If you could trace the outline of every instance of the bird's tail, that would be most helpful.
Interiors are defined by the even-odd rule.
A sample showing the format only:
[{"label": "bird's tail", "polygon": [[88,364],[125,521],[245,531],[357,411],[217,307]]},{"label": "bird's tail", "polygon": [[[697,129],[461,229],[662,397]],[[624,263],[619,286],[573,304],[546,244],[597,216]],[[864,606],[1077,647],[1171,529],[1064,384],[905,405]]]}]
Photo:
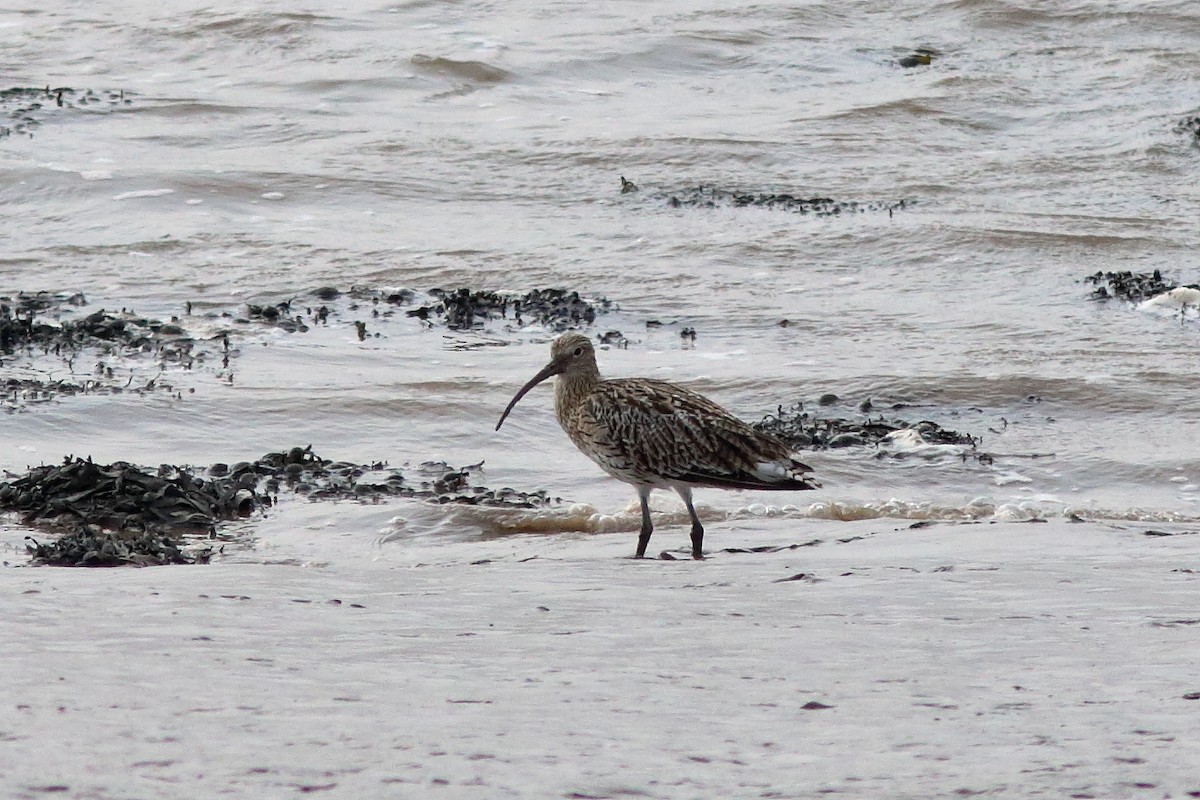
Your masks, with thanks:
[{"label": "bird's tail", "polygon": [[752,469],[729,473],[702,473],[694,471],[680,477],[684,480],[695,484],[717,488],[790,491],[819,489],[820,483],[807,474],[813,472],[809,466],[793,458],[788,458],[774,461],[757,462]]}]

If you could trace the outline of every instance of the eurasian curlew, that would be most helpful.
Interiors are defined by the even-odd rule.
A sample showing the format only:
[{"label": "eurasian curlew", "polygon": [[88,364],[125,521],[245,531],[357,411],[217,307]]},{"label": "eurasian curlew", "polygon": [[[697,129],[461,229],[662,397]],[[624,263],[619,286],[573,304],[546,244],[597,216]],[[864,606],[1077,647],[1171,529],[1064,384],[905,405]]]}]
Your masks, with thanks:
[{"label": "eurasian curlew", "polygon": [[816,481],[804,476],[812,469],[796,459],[790,447],[775,437],[756,430],[698,393],[665,381],[641,378],[603,379],[598,369],[593,345],[587,336],[570,331],[552,342],[550,362],[516,393],[497,422],[497,431],[518,401],[545,379],[556,375],[555,404],[557,420],[574,444],[611,476],[636,487],[643,519],[635,557],[643,558],[653,530],[648,503],[652,488],[674,489],[682,499],[692,520],[691,537],[693,558],[702,559],[703,527],[693,506],[692,491],[695,487],[771,490],[806,490],[820,487]]}]

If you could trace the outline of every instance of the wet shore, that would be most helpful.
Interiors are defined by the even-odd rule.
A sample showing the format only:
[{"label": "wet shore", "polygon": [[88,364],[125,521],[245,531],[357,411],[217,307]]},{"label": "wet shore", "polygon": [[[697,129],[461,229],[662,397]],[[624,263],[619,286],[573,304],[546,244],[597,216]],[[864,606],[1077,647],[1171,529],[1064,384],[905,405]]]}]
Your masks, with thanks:
[{"label": "wet shore", "polygon": [[[54,413],[53,406],[81,395],[104,395],[109,403],[159,392],[183,401],[196,391],[195,378],[233,384],[240,357],[259,330],[277,330],[287,336],[303,336],[316,327],[353,324],[359,342],[415,327],[484,332],[498,345],[530,326],[548,336],[567,328],[581,328],[603,345],[628,349],[631,341],[618,330],[605,330],[605,318],[619,306],[606,298],[590,299],[566,289],[542,289],[519,294],[461,288],[428,290],[323,287],[275,302],[251,302],[238,309],[194,313],[191,304],[170,319],[147,318],[130,311],[92,310],[82,293],[15,294],[0,298],[0,360],[20,375],[7,378],[5,405],[9,412]],[[329,460],[300,444],[252,460],[208,465],[165,463],[152,467],[121,462],[95,463],[86,456],[10,474],[0,484],[0,508],[31,531],[26,549],[36,565],[99,566],[205,563],[225,545],[246,546],[245,525],[239,538],[223,534],[230,522],[258,520],[285,491],[316,501],[376,502],[393,498],[448,504],[541,509],[562,501],[550,487],[492,488],[472,480],[473,467],[454,468],[441,459],[401,470],[382,460],[359,463]],[[754,424],[801,450],[822,451],[867,448],[879,459],[960,461],[1003,474],[984,438],[1001,433],[993,428],[956,431],[922,416],[926,410],[876,398],[850,399],[826,393],[807,402],[788,400]],[[1157,274],[1098,273],[1085,280],[1097,288],[1092,297],[1142,302],[1181,289]],[[1004,452],[1005,460],[1053,458],[1053,452]],[[697,340],[696,328],[683,326],[679,333],[684,348]],[[69,378],[38,380],[58,368],[67,368]],[[646,330],[662,328],[659,320],[645,320]],[[475,455],[482,465],[489,452],[481,448]]]},{"label": "wet shore", "polygon": [[[294,544],[305,525],[273,519],[259,535],[266,561],[228,559],[201,569],[118,571],[18,570],[7,575],[23,613],[2,616],[0,670],[14,702],[5,781],[14,798],[144,796],[181,781],[199,793],[371,795],[445,790],[467,799],[522,794],[533,780],[552,796],[746,796],[759,794],[897,797],[896,786],[925,797],[1000,796],[1181,797],[1200,790],[1189,755],[1200,688],[1193,679],[1195,528],[1084,523],[924,525],[754,519],[719,533],[725,543],[754,537],[756,551],[715,552],[708,561],[628,561],[629,535],[525,536],[450,545],[419,541],[351,553],[321,530]],[[302,564],[271,563],[274,544],[305,554]],[[257,746],[249,749],[229,730],[249,726]],[[81,619],[89,627],[89,647],[76,641]]]}]

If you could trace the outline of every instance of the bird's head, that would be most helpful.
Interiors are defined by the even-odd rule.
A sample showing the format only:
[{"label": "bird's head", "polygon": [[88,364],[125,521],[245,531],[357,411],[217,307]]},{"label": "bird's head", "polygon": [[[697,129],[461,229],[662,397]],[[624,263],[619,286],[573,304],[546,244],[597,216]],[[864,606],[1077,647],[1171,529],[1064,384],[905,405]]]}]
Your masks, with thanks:
[{"label": "bird's head", "polygon": [[517,402],[535,386],[553,376],[560,375],[567,377],[579,376],[584,377],[598,374],[595,357],[595,351],[591,341],[588,337],[577,332],[568,332],[554,340],[551,346],[551,361],[517,392],[501,415],[495,429],[499,429]]}]

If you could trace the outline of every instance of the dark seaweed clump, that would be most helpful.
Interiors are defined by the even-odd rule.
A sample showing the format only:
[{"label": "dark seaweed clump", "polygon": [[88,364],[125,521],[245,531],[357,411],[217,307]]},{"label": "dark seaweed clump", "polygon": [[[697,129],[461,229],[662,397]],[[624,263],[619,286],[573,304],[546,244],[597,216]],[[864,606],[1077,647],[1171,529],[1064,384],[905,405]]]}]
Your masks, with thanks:
[{"label": "dark seaweed clump", "polygon": [[[279,328],[290,333],[305,333],[315,326],[328,324],[330,319],[339,319],[345,311],[362,312],[364,303],[371,303],[371,317],[377,318],[394,316],[395,310],[386,307],[408,305],[413,301],[415,295],[410,289],[381,290],[352,286],[347,292],[327,285],[293,298],[272,303],[248,303],[243,317],[227,313],[223,315],[242,325],[257,324]],[[357,319],[354,323],[359,329],[361,339],[365,339],[366,323]]]},{"label": "dark seaweed clump", "polygon": [[918,48],[908,54],[897,59],[897,64],[903,68],[914,68],[920,66],[926,66],[931,64],[935,56],[941,55],[937,51],[927,48]]},{"label": "dark seaweed clump", "polygon": [[180,533],[213,533],[216,522],[247,516],[270,499],[257,493],[253,486],[233,476],[217,480],[196,477],[188,469],[167,465],[152,471],[123,462],[98,464],[89,459],[67,457],[61,465],[34,467],[23,477],[0,485],[0,510],[20,512],[22,523],[67,531],[56,542],[29,546],[37,561],[77,566],[110,566],[120,564],[187,563],[198,558],[186,555],[170,536]]},{"label": "dark seaweed clump", "polygon": [[1179,285],[1165,280],[1159,270],[1137,273],[1129,271],[1107,272],[1100,271],[1085,277],[1084,281],[1096,287],[1091,295],[1093,299],[1104,300],[1115,298],[1135,302],[1139,302],[1179,287]]},{"label": "dark seaweed clump", "polygon": [[628,350],[629,345],[629,341],[620,330],[610,330],[596,336],[597,340],[599,344]]},{"label": "dark seaweed clump", "polygon": [[1182,118],[1176,125],[1174,130],[1178,133],[1184,134],[1189,136],[1191,143],[1195,146],[1200,147],[1200,114]]},{"label": "dark seaweed clump", "polygon": [[[309,326],[302,315],[292,313],[292,300],[269,304],[246,304],[246,317],[234,320],[242,324],[252,322],[280,328],[290,333],[301,333],[309,331]],[[311,322],[324,322],[328,312],[322,307],[315,311],[311,309],[307,309]]]},{"label": "dark seaweed clump", "polygon": [[144,531],[107,531],[96,525],[82,525],[48,544],[27,536],[27,549],[36,564],[83,567],[154,566],[178,564],[207,563],[213,553],[208,547],[197,551],[184,550],[180,543],[167,535]]},{"label": "dark seaweed clump", "polygon": [[[894,202],[872,201],[867,202],[838,200],[825,197],[805,197],[788,193],[730,190],[708,185],[701,185],[671,192],[652,195],[662,198],[671,208],[709,208],[728,207],[743,208],[747,207],[771,209],[821,217],[872,211],[887,211],[890,216],[894,211],[905,209],[910,202],[902,199]],[[621,193],[630,193],[626,187],[632,185],[623,179]]]},{"label": "dark seaweed clump", "polygon": [[67,457],[61,465],[35,467],[22,477],[0,484],[0,510],[20,513],[22,524],[63,532],[54,542],[27,545],[36,563],[66,566],[105,566],[166,564],[207,562],[211,549],[186,550],[180,536],[215,538],[218,524],[250,516],[275,504],[284,489],[314,500],[372,501],[385,497],[411,497],[433,502],[534,509],[562,501],[541,491],[533,493],[471,485],[470,476],[480,465],[458,469],[443,462],[427,462],[415,469],[420,478],[411,485],[400,471],[383,462],[360,464],[327,460],[313,453],[311,447],[294,447],[286,451],[268,453],[254,462],[219,463],[199,472],[190,467],[165,465],[153,470],[122,462],[100,465],[89,459]]},{"label": "dark seaweed clump", "polygon": [[980,440],[970,435],[946,429],[931,421],[909,422],[901,420],[889,421],[882,417],[857,421],[812,415],[804,411],[801,403],[789,409],[779,407],[776,414],[767,415],[753,427],[772,434],[794,447],[814,450],[869,445],[877,446],[890,434],[900,430],[911,429],[917,431],[927,443],[938,445],[961,445],[976,448]]},{"label": "dark seaweed clump", "polygon": [[513,321],[519,326],[533,322],[558,331],[573,327],[592,324],[598,314],[608,311],[612,303],[603,298],[593,303],[583,299],[578,292],[552,288],[533,290],[522,295],[459,288],[454,290],[434,289],[429,292],[438,302],[407,311],[408,315],[427,321],[444,320],[449,328],[459,330],[481,327],[486,321],[501,318],[508,318],[511,310]]},{"label": "dark seaweed clump", "polygon": [[[453,330],[468,330],[480,328],[490,320],[511,318],[519,327],[534,321],[555,331],[592,324],[597,316],[609,310],[612,304],[607,300],[587,301],[577,292],[554,288],[533,290],[524,294],[503,293],[459,287],[450,289],[437,288],[427,291],[433,302],[406,310],[406,315],[421,320],[429,325],[443,324]],[[361,317],[353,321],[362,340],[368,336],[367,309],[372,319],[392,317],[398,307],[412,304],[417,296],[410,289],[380,290],[356,286],[345,292],[333,287],[322,287],[309,295],[273,303],[246,305],[246,315],[233,320],[241,324],[256,323],[279,327],[290,332],[307,332],[311,326],[327,324],[330,319],[345,316],[347,311]]]},{"label": "dark seaweed clump", "polygon": [[[442,325],[461,330],[476,330],[491,320],[506,319],[517,326],[536,323],[553,330],[587,326],[612,307],[608,299],[586,300],[578,292],[550,288],[515,295],[467,289],[433,289],[428,296],[436,302],[413,308],[416,295],[412,290],[322,287],[287,299],[249,303],[237,311],[209,312],[206,318],[228,324],[200,339],[187,331],[194,304],[185,303],[185,314],[165,320],[148,318],[123,308],[114,313],[104,309],[85,314],[80,309],[89,304],[83,294],[40,292],[0,296],[0,368],[9,367],[9,375],[0,378],[0,408],[13,412],[66,395],[168,392],[182,399],[183,393],[166,374],[180,369],[211,373],[221,381],[234,382],[232,359],[238,355],[237,339],[242,329],[254,326],[277,328],[298,334],[336,322],[353,323],[360,341],[385,335],[384,321],[408,315],[429,326]],[[62,373],[64,377],[47,380],[46,374]],[[47,369],[46,360],[58,361]]]},{"label": "dark seaweed clump", "polygon": [[46,292],[32,293],[20,293],[14,296],[0,296],[0,354],[10,354],[18,349],[37,345],[42,348],[61,347],[61,343],[55,341],[56,325],[38,317],[66,306],[81,306],[87,304],[83,294],[54,294]]},{"label": "dark seaweed clump", "polygon": [[[34,361],[40,358],[52,357],[62,362],[72,375],[68,378],[49,380],[31,376],[11,376],[0,382],[0,406],[14,411],[29,403],[44,402],[60,395],[131,392],[175,391],[171,384],[161,381],[161,371],[169,367],[190,369],[209,355],[175,320],[167,321],[145,318],[127,310],[111,313],[103,309],[73,319],[69,315],[88,302],[82,294],[39,292],[0,297],[0,364],[22,358]],[[159,376],[135,381],[134,372],[116,374],[109,358],[152,357],[159,368]],[[96,363],[78,371],[75,367],[85,351],[96,357]]]},{"label": "dark seaweed clump", "polygon": [[215,464],[208,469],[211,474],[236,476],[247,485],[261,486],[267,494],[274,494],[277,498],[282,488],[315,500],[342,500],[367,499],[380,496],[412,496],[413,490],[407,484],[400,469],[388,468],[386,462],[363,464],[325,459],[314,453],[310,447],[294,447],[286,451],[268,453],[254,462],[239,462],[230,466],[223,463]]},{"label": "dark seaweed clump", "polygon": [[40,126],[42,120],[50,110],[86,108],[109,108],[131,104],[132,100],[122,90],[112,90],[97,92],[90,89],[78,91],[68,87],[53,87],[47,86],[43,88],[15,87],[0,90],[0,108],[7,112],[10,124],[0,124],[0,139],[15,133],[32,136],[32,131]]},{"label": "dark seaweed clump", "polygon": [[[255,462],[233,465],[232,473],[253,474],[264,480],[263,487],[278,496],[281,486],[312,500],[354,500],[370,502],[389,497],[414,498],[437,503],[519,508],[536,508],[560,502],[558,498],[550,498],[545,491],[521,492],[509,488],[495,489],[471,484],[471,474],[479,470],[483,463],[458,469],[444,462],[424,462],[413,469],[419,477],[414,483],[406,479],[402,471],[383,462],[364,464],[323,459],[307,448],[294,447],[286,453],[270,453]],[[225,465],[214,465],[218,472]]]},{"label": "dark seaweed clump", "polygon": [[178,364],[190,366],[196,341],[175,320],[167,321],[145,318],[123,308],[117,315],[101,309],[85,316],[73,319],[54,320],[68,306],[83,306],[87,301],[82,294],[55,294],[40,292],[35,294],[20,293],[14,297],[0,296],[0,355],[9,355],[22,351],[30,355],[40,353],[68,357],[88,347],[97,348],[102,355],[128,355],[153,354],[163,365]]},{"label": "dark seaweed clump", "polygon": [[101,309],[80,319],[63,321],[58,328],[42,328],[39,333],[46,333],[46,339],[42,344],[50,352],[77,351],[86,347],[97,347],[103,355],[128,355],[151,354],[164,366],[171,364],[190,366],[192,362],[192,351],[197,342],[176,323],[141,317],[133,313],[122,310],[119,314],[113,314]]},{"label": "dark seaweed clump", "polygon": [[[28,405],[48,402],[59,396],[72,396],[83,394],[105,392],[104,388],[87,381],[81,383],[63,379],[42,380],[31,378],[21,378],[9,377],[0,382],[0,391],[4,392],[0,400],[0,406],[9,411],[14,411]],[[120,391],[116,387],[109,391]]]}]

